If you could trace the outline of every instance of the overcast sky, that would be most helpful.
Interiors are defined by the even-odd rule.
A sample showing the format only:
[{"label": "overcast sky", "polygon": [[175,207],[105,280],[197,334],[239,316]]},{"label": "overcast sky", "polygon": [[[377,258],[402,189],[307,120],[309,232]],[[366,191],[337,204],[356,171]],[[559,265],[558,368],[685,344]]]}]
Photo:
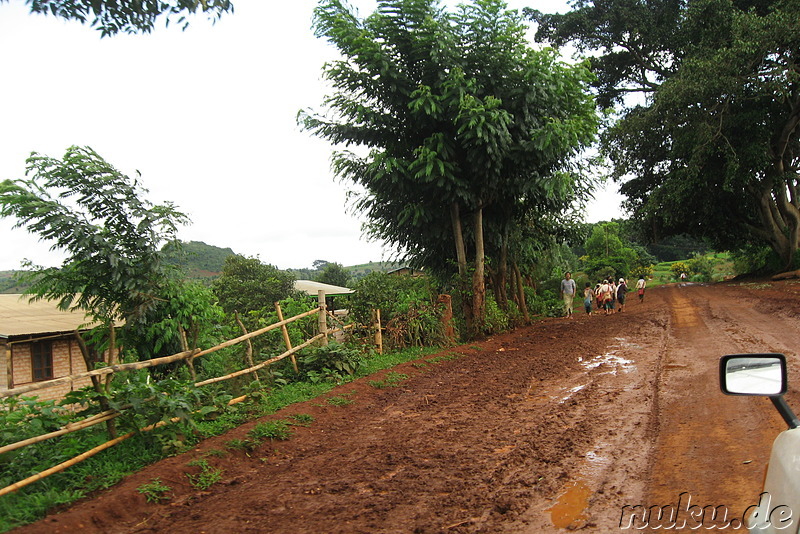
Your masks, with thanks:
[{"label": "overcast sky", "polygon": [[[363,239],[360,220],[345,207],[348,184],[336,181],[330,170],[330,146],[296,126],[297,110],[319,107],[325,92],[320,75],[324,62],[336,56],[334,48],[313,36],[310,23],[316,0],[269,2],[262,0],[235,0],[235,13],[225,15],[213,26],[203,15],[192,18],[186,31],[160,24],[150,35],[122,35],[101,39],[98,31],[78,23],[30,13],[23,0],[0,3],[0,48],[3,52],[0,92],[0,179],[23,177],[26,158],[34,151],[61,159],[68,145],[87,145],[129,176],[138,170],[151,202],[172,201],[193,220],[178,237],[224,247],[284,268],[309,267],[316,258],[350,265],[385,259],[388,255],[381,245]],[[42,265],[58,265],[59,259],[25,229],[12,229],[13,220],[0,220],[0,270],[19,269],[23,258]],[[619,197],[610,192],[586,212],[590,223],[618,216]],[[533,6],[545,11],[564,11],[565,2],[509,1],[510,8]],[[363,17],[376,7],[373,0],[352,1]]]}]

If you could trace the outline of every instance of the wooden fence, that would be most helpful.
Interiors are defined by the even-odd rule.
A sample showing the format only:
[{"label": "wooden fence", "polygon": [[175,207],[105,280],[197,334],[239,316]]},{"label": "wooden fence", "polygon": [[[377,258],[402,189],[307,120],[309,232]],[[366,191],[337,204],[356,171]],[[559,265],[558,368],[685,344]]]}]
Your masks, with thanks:
[{"label": "wooden fence", "polygon": [[[114,365],[0,392],[0,397],[8,397],[28,393],[62,383],[72,382],[85,377],[110,375],[117,372],[142,369],[185,360],[190,366],[195,359],[244,342],[250,343],[251,339],[278,328],[282,329],[283,337],[287,350],[279,355],[255,364],[252,360],[252,347],[248,345],[248,367],[226,375],[197,382],[193,386],[198,387],[227,380],[256,371],[290,356],[296,370],[295,353],[318,341],[327,346],[329,336],[353,326],[340,323],[340,328],[328,329],[327,321],[329,317],[339,320],[326,311],[324,291],[319,291],[318,307],[285,320],[279,305],[276,303],[279,321],[275,323],[204,350],[196,349],[145,361]],[[100,424],[120,416],[121,412],[114,410],[108,410],[79,421],[73,422],[59,430],[0,447],[1,454]],[[93,456],[133,436],[138,432],[131,432],[100,445],[73,458],[48,469],[4,488],[0,489],[0,497],[65,469]],[[313,315],[318,315],[318,334],[296,346],[292,346],[287,327],[288,324]],[[145,432],[179,420],[175,418],[170,421],[163,421],[138,430]],[[244,401],[248,396],[242,396],[231,400],[228,404],[232,405]],[[381,328],[379,321],[376,325],[378,334]]]}]

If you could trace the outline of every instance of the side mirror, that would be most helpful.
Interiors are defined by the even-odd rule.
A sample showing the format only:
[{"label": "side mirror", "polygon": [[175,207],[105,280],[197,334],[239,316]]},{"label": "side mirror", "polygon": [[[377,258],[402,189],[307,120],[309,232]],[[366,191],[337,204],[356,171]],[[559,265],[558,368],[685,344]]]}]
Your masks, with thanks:
[{"label": "side mirror", "polygon": [[771,353],[773,354],[737,354],[723,356],[720,360],[720,385],[723,393],[731,395],[757,395],[774,397],[783,395],[787,390],[787,374],[786,359],[783,354]]}]

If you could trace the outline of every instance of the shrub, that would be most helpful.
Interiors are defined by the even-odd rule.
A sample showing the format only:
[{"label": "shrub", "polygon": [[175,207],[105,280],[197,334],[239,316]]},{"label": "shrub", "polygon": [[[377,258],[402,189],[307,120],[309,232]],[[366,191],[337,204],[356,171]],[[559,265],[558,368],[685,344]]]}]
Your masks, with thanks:
[{"label": "shrub", "polygon": [[441,307],[438,303],[438,292],[432,279],[425,277],[395,276],[377,272],[372,272],[355,285],[356,293],[350,296],[350,313],[357,322],[367,325],[373,324],[372,312],[376,309],[380,309],[382,322],[386,327],[385,342],[394,347],[401,348],[409,346],[428,346],[439,345],[445,341],[444,330],[441,320]]},{"label": "shrub", "polygon": [[298,365],[302,377],[314,382],[324,381],[341,382],[346,378],[355,375],[363,363],[362,354],[358,349],[350,348],[338,343],[330,343],[326,346],[321,346],[310,350],[298,358]]}]

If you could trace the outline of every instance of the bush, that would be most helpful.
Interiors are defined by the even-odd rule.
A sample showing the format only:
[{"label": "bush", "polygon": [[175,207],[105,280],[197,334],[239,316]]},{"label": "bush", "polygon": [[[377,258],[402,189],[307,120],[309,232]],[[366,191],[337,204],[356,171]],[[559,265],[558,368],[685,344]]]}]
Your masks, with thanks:
[{"label": "bush", "polygon": [[493,294],[487,293],[486,298],[485,334],[495,334],[508,331],[510,324],[509,315],[496,304]]},{"label": "bush", "polygon": [[314,348],[298,358],[298,365],[301,375],[300,379],[306,379],[314,383],[322,381],[341,382],[357,373],[363,362],[362,353],[357,349],[350,348],[338,343],[332,343],[328,345]]},{"label": "bush", "polygon": [[427,277],[395,276],[377,272],[373,272],[362,279],[355,285],[356,293],[350,296],[350,313],[356,322],[366,325],[373,324],[372,310],[380,309],[382,322],[386,327],[385,341],[391,346],[399,348],[410,346],[432,346],[442,344],[445,340],[441,318],[441,307],[438,303],[438,292],[433,281]]}]

